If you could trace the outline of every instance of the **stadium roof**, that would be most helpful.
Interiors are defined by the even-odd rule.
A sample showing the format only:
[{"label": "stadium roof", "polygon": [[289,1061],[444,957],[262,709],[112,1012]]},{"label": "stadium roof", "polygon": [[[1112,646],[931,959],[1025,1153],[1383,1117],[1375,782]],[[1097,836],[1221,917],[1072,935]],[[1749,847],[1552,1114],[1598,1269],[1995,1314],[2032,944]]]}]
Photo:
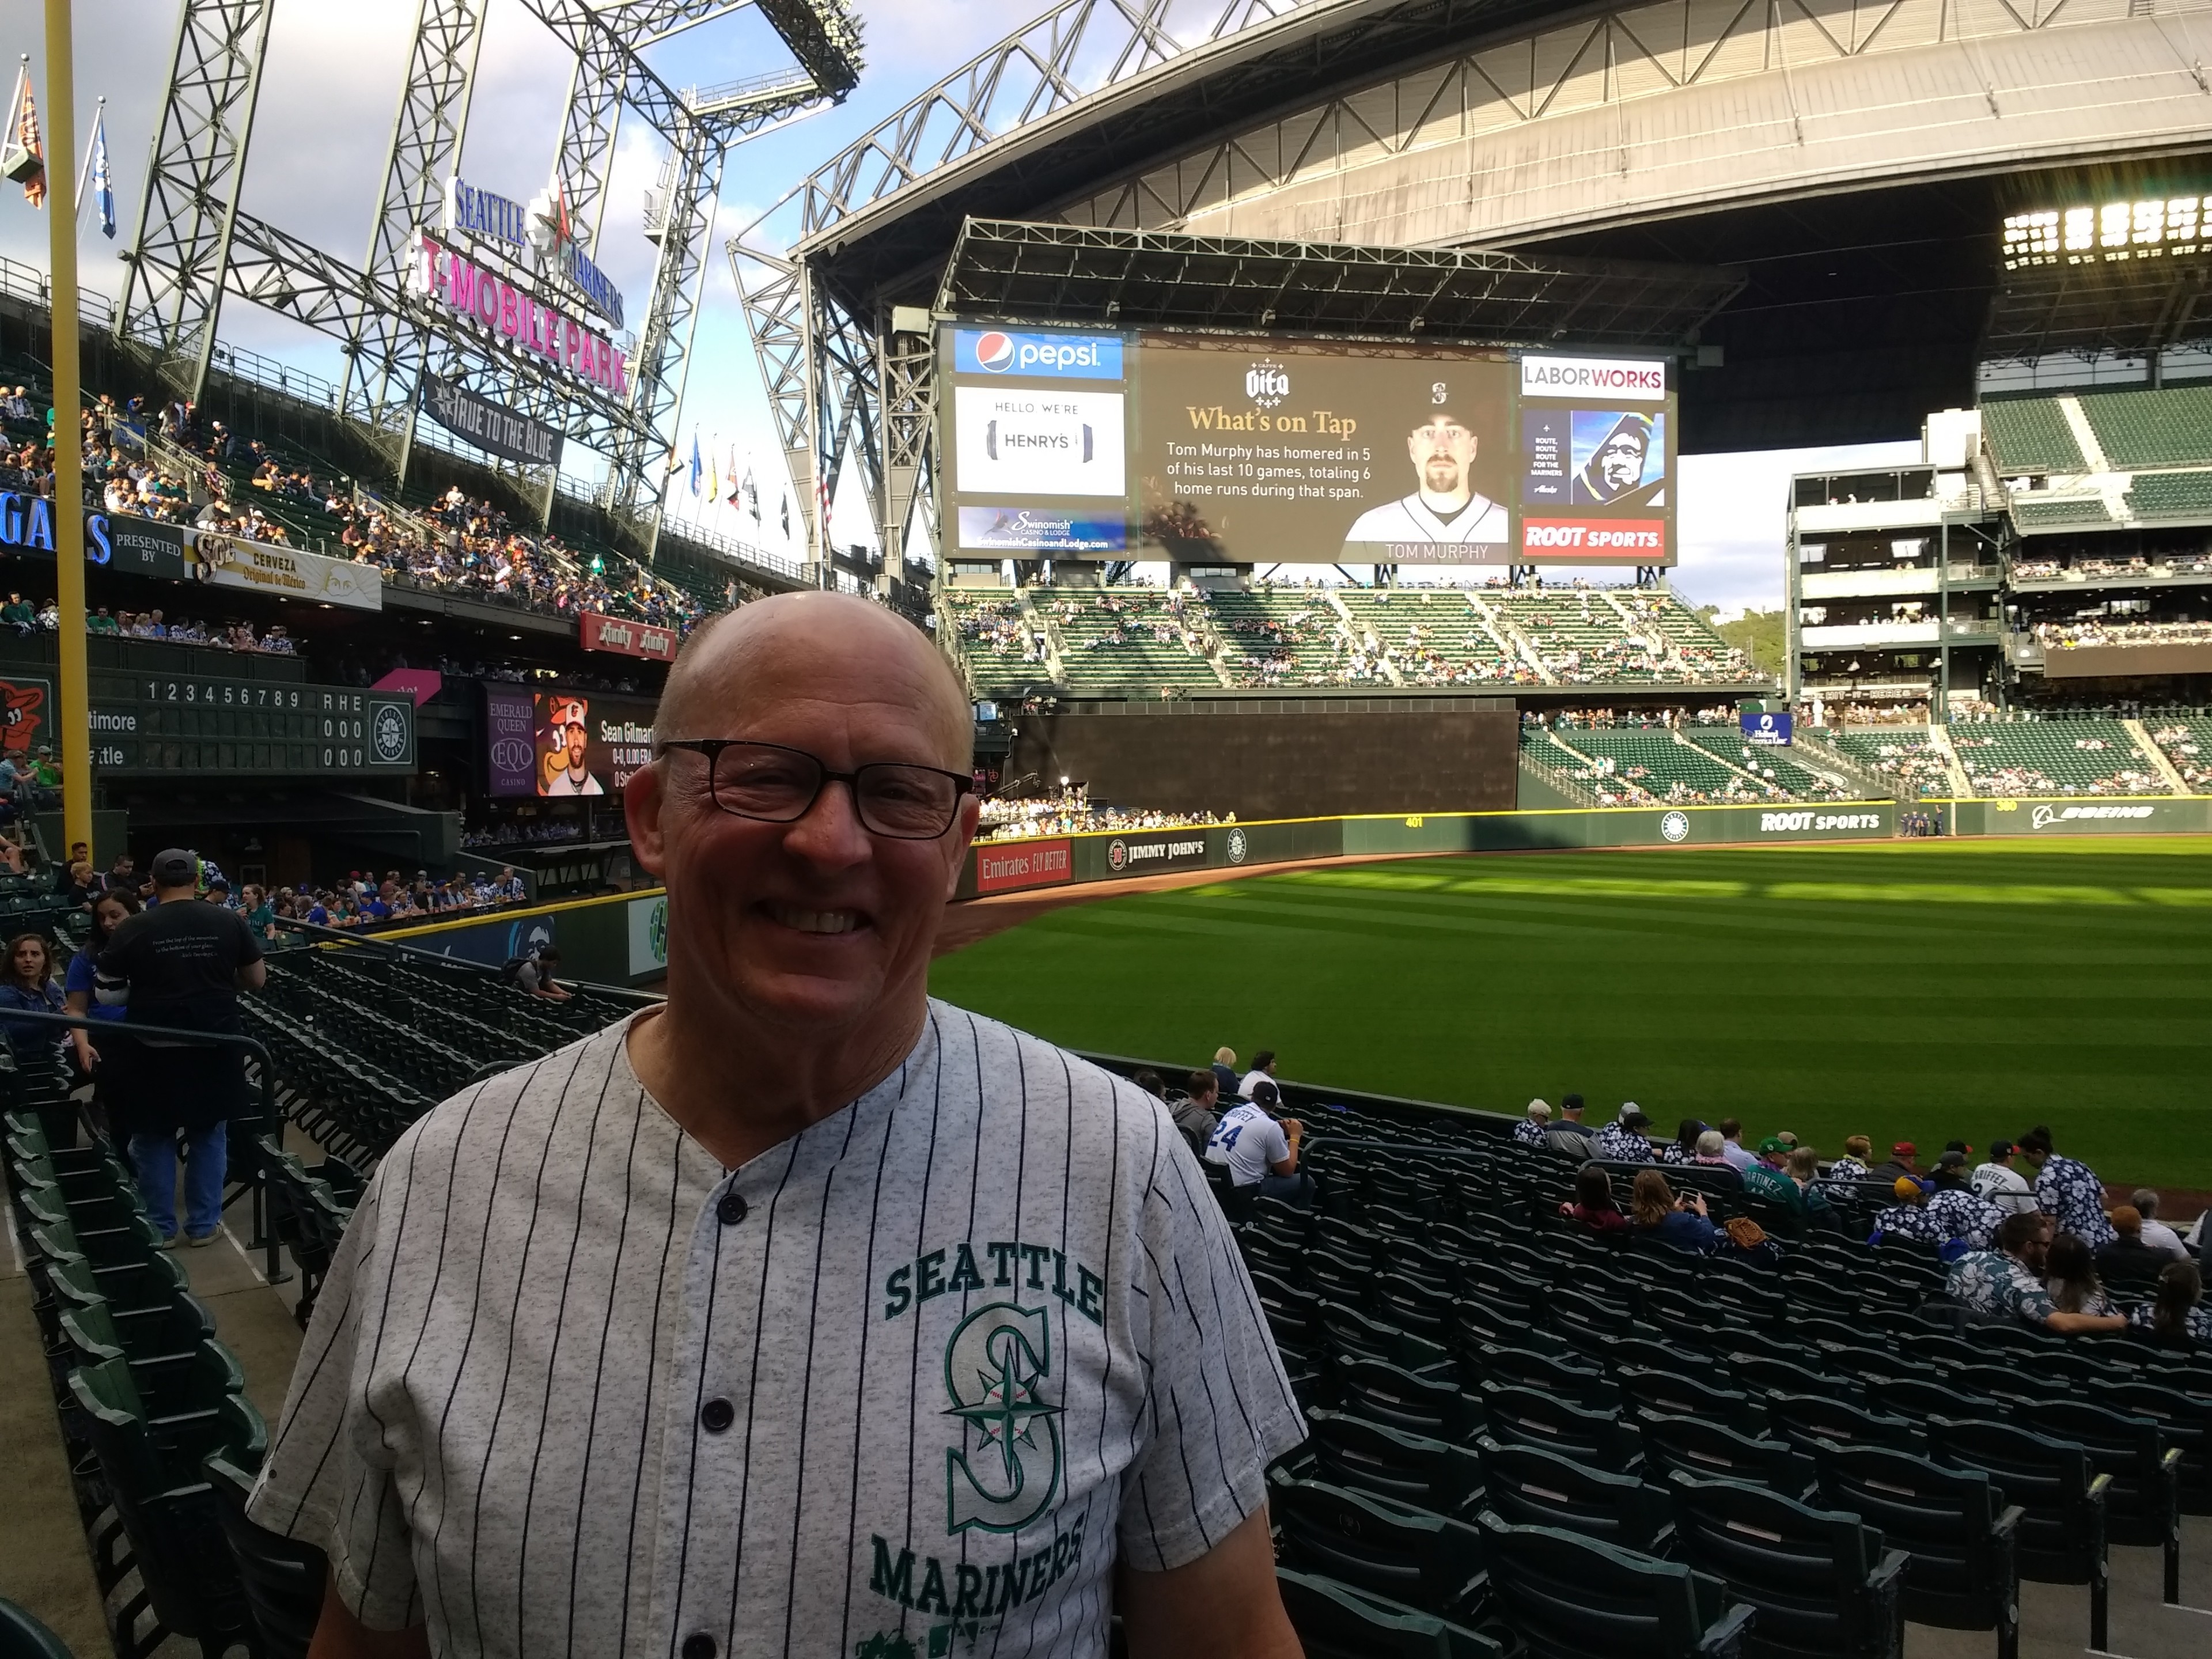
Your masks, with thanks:
[{"label": "stadium roof", "polygon": [[1558,341],[1608,347],[1677,347],[1744,286],[1742,273],[1721,268],[1489,251],[1382,248],[975,219],[963,224],[936,297],[939,311],[1024,321],[1306,331],[1516,345]]},{"label": "stadium roof", "polygon": [[1993,293],[1981,354],[1985,360],[2032,360],[2063,353],[2138,355],[2212,337],[2212,303],[2207,303],[2207,286],[2212,286],[2212,244],[2189,256],[2136,261],[2099,261],[2033,266],[2004,273]]},{"label": "stadium roof", "polygon": [[[957,158],[933,164],[913,142],[933,112],[927,94],[823,167],[805,183],[805,234],[793,252],[836,255],[825,273],[848,301],[866,310],[875,300],[921,301],[962,222],[969,217],[1021,217],[1096,188],[1101,181],[1328,85],[1389,74],[1515,24],[1580,9],[1560,0],[1308,0],[1267,21],[1233,27],[1257,5],[1228,5],[1218,37],[1164,60],[1157,41],[1132,42],[1109,85],[1071,100],[1054,70],[1040,74],[1036,100],[1050,111],[988,136],[981,111],[968,112],[964,129],[948,140]],[[1073,3],[1048,15],[1063,37],[1082,25],[1061,15],[1077,9]],[[1031,71],[1052,45],[1042,40],[1025,54]],[[992,76],[1020,73],[1019,63],[994,63]]]}]

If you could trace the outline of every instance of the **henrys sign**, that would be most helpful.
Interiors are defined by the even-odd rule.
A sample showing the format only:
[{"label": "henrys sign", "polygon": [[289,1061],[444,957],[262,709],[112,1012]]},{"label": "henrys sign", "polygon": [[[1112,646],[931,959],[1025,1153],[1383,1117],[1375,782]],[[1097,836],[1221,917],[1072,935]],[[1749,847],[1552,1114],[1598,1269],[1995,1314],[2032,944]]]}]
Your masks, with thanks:
[{"label": "henrys sign", "polygon": [[186,551],[193,579],[211,584],[360,609],[382,610],[382,579],[376,568],[204,531],[186,533]]},{"label": "henrys sign", "polygon": [[679,640],[674,629],[587,612],[580,613],[580,640],[584,649],[605,651],[665,661],[674,661]]},{"label": "henrys sign", "polygon": [[536,298],[425,230],[416,233],[409,282],[410,290],[434,310],[535,354],[597,390],[613,397],[628,398],[630,389],[625,354],[605,337]]}]

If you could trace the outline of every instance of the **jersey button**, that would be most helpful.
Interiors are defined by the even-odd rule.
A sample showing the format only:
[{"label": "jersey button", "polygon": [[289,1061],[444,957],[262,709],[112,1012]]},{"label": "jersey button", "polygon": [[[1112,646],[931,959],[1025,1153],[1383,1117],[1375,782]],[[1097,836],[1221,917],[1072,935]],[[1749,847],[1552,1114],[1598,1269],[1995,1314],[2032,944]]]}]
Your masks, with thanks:
[{"label": "jersey button", "polygon": [[729,1400],[719,1397],[706,1401],[701,1411],[701,1423],[708,1431],[719,1434],[727,1430],[734,1421],[734,1407]]},{"label": "jersey button", "polygon": [[733,1226],[742,1222],[749,1213],[749,1206],[744,1198],[734,1190],[726,1193],[719,1200],[716,1207],[717,1218],[723,1226]]},{"label": "jersey button", "polygon": [[684,1638],[680,1649],[681,1659],[714,1659],[718,1650],[718,1644],[711,1635],[702,1632],[693,1633]]}]

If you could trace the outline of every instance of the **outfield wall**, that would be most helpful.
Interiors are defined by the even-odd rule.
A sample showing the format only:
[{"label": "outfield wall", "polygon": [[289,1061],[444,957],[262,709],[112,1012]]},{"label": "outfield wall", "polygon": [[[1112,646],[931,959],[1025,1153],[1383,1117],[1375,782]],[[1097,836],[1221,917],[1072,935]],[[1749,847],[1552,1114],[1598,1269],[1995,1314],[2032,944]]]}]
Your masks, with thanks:
[{"label": "outfield wall", "polygon": [[[956,898],[1114,884],[1136,877],[1192,871],[1234,871],[1292,862],[1410,854],[1828,842],[1891,839],[1897,833],[1898,803],[1877,801],[1770,807],[1722,805],[1309,817],[1156,830],[1105,832],[975,844],[967,850]],[[492,916],[394,929],[372,937],[495,966],[547,941],[559,946],[564,977],[631,988],[654,983],[665,972],[666,901],[659,889],[507,909]],[[1929,799],[1910,804],[1909,810],[1941,813],[1953,836],[2038,837],[2212,832],[2212,797],[2154,797],[2056,799]]]},{"label": "outfield wall", "polygon": [[1771,808],[1728,805],[1364,816],[1291,819],[1156,830],[1106,832],[981,843],[970,848],[957,898],[1089,884],[1111,884],[1131,878],[1195,870],[1231,870],[1294,861],[1404,854],[1820,842],[1888,838],[1896,833],[1896,804],[1881,800]]},{"label": "outfield wall", "polygon": [[1972,799],[1918,803],[1921,809],[1943,808],[1948,832],[1958,836],[2055,836],[2212,832],[2212,797],[2153,796],[2056,799]]}]

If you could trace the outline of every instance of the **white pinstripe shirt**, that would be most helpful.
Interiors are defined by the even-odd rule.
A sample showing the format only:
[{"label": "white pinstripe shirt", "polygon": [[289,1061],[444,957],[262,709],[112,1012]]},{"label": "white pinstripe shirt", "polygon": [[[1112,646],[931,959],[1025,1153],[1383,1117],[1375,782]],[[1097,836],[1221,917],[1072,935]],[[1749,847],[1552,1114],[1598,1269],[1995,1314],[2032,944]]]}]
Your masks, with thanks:
[{"label": "white pinstripe shirt", "polygon": [[824,1659],[1103,1653],[1114,1557],[1161,1570],[1202,1555],[1262,1501],[1265,1466],[1304,1432],[1237,1254],[1184,1141],[1151,1097],[1033,1037],[935,1002],[921,1042],[883,1085],[731,1174],[674,1125],[638,1083],[619,1026],[457,1096],[401,1138],[370,1185],[323,1291],[252,1511],[262,1523],[326,1548],[342,1596],[374,1627],[427,1620],[436,1652],[495,1655],[811,1655]]}]

